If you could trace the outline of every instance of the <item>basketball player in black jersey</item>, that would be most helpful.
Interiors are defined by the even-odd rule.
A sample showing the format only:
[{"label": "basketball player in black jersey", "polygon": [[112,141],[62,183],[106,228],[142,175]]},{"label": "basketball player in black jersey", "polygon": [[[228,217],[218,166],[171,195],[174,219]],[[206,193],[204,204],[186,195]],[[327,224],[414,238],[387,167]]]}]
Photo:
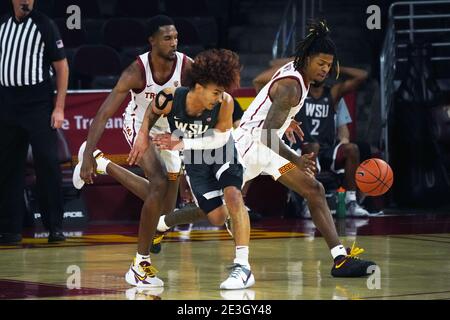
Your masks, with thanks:
[{"label": "basketball player in black jersey", "polygon": [[[184,149],[184,160],[188,180],[198,205],[206,214],[210,222],[215,225],[223,225],[228,215],[232,218],[236,254],[230,275],[220,286],[221,289],[242,289],[252,286],[255,282],[248,259],[249,252],[250,228],[249,216],[245,208],[241,192],[243,180],[243,169],[237,158],[237,154],[231,134],[233,124],[232,117],[234,107],[232,97],[226,92],[238,84],[240,68],[238,56],[233,51],[212,49],[201,53],[196,57],[189,75],[189,87],[171,88],[161,91],[148,109],[136,141],[129,157],[131,163],[138,161],[149,148],[148,133],[160,115],[165,115],[168,119],[172,135],[162,134],[152,141],[162,149]],[[174,134],[183,139],[172,138]]]},{"label": "basketball player in black jersey", "polygon": [[357,145],[348,141],[339,141],[336,135],[335,117],[339,100],[346,94],[355,90],[366,80],[368,75],[366,71],[357,68],[341,67],[339,72],[350,77],[346,81],[337,83],[331,87],[325,85],[325,81],[312,83],[304,106],[296,116],[295,120],[302,123],[302,129],[304,133],[304,137],[300,146],[303,153],[309,153],[313,152],[317,157],[317,163],[321,170],[331,170],[335,172],[341,169],[345,169],[345,173],[344,186],[346,190],[346,204],[348,216],[367,216],[368,212],[357,203],[356,194],[355,172],[360,162],[360,155]]}]

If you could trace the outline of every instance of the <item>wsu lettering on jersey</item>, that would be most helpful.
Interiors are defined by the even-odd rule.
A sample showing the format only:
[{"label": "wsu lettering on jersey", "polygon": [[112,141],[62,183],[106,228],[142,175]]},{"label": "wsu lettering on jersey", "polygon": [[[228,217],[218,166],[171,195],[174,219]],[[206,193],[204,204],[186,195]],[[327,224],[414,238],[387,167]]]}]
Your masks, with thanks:
[{"label": "wsu lettering on jersey", "polygon": [[197,124],[196,122],[192,123],[188,123],[174,119],[175,125],[180,132],[178,133],[186,138],[192,139],[190,138],[195,138],[202,135],[209,129],[209,125],[204,125],[200,120]]},{"label": "wsu lettering on jersey", "polygon": [[307,117],[322,118],[327,118],[329,114],[330,106],[329,104],[315,104],[306,102],[305,105],[306,111],[305,109]]}]

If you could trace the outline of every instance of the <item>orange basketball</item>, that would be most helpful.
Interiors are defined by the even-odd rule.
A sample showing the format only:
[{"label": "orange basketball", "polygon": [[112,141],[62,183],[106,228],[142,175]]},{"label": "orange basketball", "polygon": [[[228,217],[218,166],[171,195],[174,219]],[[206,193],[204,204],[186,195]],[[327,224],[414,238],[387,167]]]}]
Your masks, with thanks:
[{"label": "orange basketball", "polygon": [[393,172],[390,166],[384,161],[375,157],[370,159],[366,160],[360,164],[356,171],[355,176],[356,183],[359,189],[364,193],[371,196],[377,196],[381,195],[385,193],[389,190],[393,183]]}]

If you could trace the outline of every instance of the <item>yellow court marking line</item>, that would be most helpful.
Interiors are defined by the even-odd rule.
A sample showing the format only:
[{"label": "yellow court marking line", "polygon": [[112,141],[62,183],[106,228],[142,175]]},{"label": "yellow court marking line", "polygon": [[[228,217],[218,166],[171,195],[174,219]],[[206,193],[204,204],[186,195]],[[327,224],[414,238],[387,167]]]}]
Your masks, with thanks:
[{"label": "yellow court marking line", "polygon": [[[133,236],[128,236],[109,234],[103,234],[99,235],[89,235],[78,237],[70,237],[65,241],[60,244],[67,243],[74,243],[78,244],[81,242],[93,242],[110,243],[121,242],[125,243],[129,242],[132,243],[136,242],[137,237]],[[22,244],[49,244],[47,238],[25,238],[22,240]]]},{"label": "yellow court marking line", "polygon": [[[21,245],[7,246],[0,246],[0,249],[12,249],[31,248],[67,247],[68,246],[85,246],[105,244],[133,244],[137,242],[138,238],[135,236],[129,236],[113,234],[98,234],[94,235],[87,235],[79,237],[68,237],[65,242],[57,243],[48,243],[47,238],[23,238]],[[230,240],[232,239],[226,230],[220,229],[222,230],[204,230],[176,231],[168,232],[162,240],[166,242],[197,241]],[[269,231],[261,229],[253,229],[250,235],[251,239],[275,239],[298,238],[307,236],[307,234],[298,232],[273,231]]]},{"label": "yellow court marking line", "polygon": [[[193,230],[186,234],[182,231],[170,232],[165,236],[163,241],[165,241],[190,240],[196,241],[203,240],[212,240],[221,238],[232,239],[226,230],[217,230],[211,231],[203,230],[199,231]],[[297,232],[284,232],[270,231],[259,229],[252,230],[250,235],[251,239],[262,239],[285,238],[289,238],[304,237],[308,234]]]},{"label": "yellow court marking line", "polygon": [[3,245],[5,246],[0,246],[0,249],[17,249],[21,248],[21,245]]}]

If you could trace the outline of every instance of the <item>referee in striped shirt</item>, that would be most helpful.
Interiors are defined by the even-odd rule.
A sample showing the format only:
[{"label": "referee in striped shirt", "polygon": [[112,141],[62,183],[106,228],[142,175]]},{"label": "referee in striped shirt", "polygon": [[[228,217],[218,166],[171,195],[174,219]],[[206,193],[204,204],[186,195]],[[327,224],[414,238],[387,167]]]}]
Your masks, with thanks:
[{"label": "referee in striped shirt", "polygon": [[[10,0],[12,5],[11,12],[0,18],[0,243],[12,243],[21,241],[24,207],[24,181],[25,163],[28,147],[32,146],[37,188],[38,202],[44,225],[49,231],[49,242],[65,240],[62,233],[63,203],[60,168],[58,158],[56,129],[61,127],[64,119],[64,109],[68,80],[68,67],[62,41],[56,26],[47,16],[33,9],[34,0]],[[51,77],[53,72],[56,76],[56,100]]]}]

